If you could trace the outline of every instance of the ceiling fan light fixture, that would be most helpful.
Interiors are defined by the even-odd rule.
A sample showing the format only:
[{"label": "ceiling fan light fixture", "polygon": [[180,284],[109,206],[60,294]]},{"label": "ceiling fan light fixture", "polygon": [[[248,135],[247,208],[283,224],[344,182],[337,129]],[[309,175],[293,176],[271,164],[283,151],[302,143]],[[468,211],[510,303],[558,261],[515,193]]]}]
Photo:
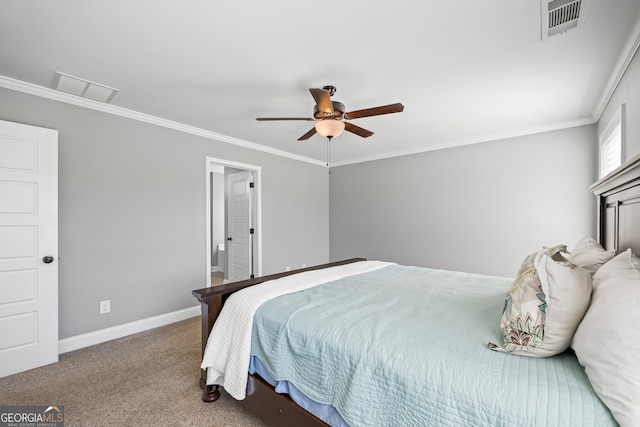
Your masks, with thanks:
[{"label": "ceiling fan light fixture", "polygon": [[326,137],[330,142],[333,137],[339,136],[345,130],[358,136],[365,138],[372,136],[374,133],[351,123],[342,122],[343,119],[351,120],[354,119],[401,112],[405,109],[401,103],[397,103],[347,112],[344,104],[336,101],[332,101],[330,97],[335,91],[335,87],[326,85],[323,89],[311,88],[309,90],[316,103],[314,110],[313,118],[309,117],[259,117],[255,120],[262,121],[285,120],[293,120],[316,121],[315,126],[299,138],[298,141],[305,141],[317,133],[322,136]]},{"label": "ceiling fan light fixture", "polygon": [[315,125],[315,129],[318,134],[324,137],[329,137],[331,138],[339,136],[345,129],[345,124],[344,122],[332,119],[319,120]]}]

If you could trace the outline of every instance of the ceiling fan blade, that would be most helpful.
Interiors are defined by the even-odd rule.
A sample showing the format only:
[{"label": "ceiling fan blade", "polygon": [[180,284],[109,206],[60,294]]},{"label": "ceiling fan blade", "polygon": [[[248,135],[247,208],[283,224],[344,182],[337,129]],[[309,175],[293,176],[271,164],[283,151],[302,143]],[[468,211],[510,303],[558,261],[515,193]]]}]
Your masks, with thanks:
[{"label": "ceiling fan blade", "polygon": [[277,118],[256,118],[257,121],[272,121],[291,120],[296,120],[311,121],[315,121],[315,119],[313,118],[307,118],[289,117],[281,117]]},{"label": "ceiling fan blade", "polygon": [[309,139],[312,136],[316,133],[316,131],[315,127],[313,128],[299,138],[298,137],[298,141],[301,141]]},{"label": "ceiling fan blade", "polygon": [[333,113],[334,111],[329,92],[325,89],[311,88],[309,90],[313,97],[316,102],[318,109],[323,112],[328,113]]},{"label": "ceiling fan blade", "polygon": [[397,103],[388,105],[365,109],[353,111],[344,114],[344,119],[353,119],[372,116],[394,113],[403,112],[404,107],[401,103]]},{"label": "ceiling fan blade", "polygon": [[355,134],[364,138],[366,138],[374,134],[374,133],[361,127],[360,127],[348,122],[345,122],[345,130]]}]

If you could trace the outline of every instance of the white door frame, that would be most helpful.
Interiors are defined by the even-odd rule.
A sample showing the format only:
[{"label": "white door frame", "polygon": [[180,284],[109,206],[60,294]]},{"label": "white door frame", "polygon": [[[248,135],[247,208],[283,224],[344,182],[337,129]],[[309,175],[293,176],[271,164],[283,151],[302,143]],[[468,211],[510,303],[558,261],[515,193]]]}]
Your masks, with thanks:
[{"label": "white door frame", "polygon": [[255,268],[254,275],[257,277],[262,275],[262,215],[261,192],[262,188],[261,183],[261,167],[207,156],[206,159],[206,174],[205,178],[206,188],[206,259],[206,287],[211,287],[211,221],[212,217],[211,208],[211,187],[210,176],[219,166],[223,166],[250,171],[254,172],[254,179],[255,185],[254,189],[255,199],[255,210],[256,216],[254,220],[256,230],[254,234],[254,264]]}]

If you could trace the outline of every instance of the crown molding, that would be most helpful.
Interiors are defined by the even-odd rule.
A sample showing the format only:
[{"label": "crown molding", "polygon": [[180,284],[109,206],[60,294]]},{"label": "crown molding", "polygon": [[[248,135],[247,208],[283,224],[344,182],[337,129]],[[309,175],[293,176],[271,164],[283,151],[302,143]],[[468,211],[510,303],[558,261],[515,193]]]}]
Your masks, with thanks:
[{"label": "crown molding", "polygon": [[604,111],[612,97],[626,71],[630,64],[640,45],[640,19],[639,19],[631,35],[616,64],[599,101],[596,105],[593,114],[594,121],[599,121]]},{"label": "crown molding", "polygon": [[40,97],[118,116],[198,136],[209,139],[242,147],[320,166],[326,166],[326,162],[294,154],[237,138],[162,118],[128,109],[100,102],[44,87],[0,75],[0,87]]},{"label": "crown molding", "polygon": [[500,133],[489,134],[480,136],[471,139],[451,141],[431,146],[427,149],[423,149],[419,148],[415,149],[400,150],[392,152],[386,152],[370,156],[363,156],[345,161],[332,162],[330,167],[337,167],[366,162],[424,153],[443,149],[447,149],[513,138],[566,129],[593,124],[597,122],[591,117],[586,117],[581,119],[571,121],[559,122],[545,126],[523,129]]}]

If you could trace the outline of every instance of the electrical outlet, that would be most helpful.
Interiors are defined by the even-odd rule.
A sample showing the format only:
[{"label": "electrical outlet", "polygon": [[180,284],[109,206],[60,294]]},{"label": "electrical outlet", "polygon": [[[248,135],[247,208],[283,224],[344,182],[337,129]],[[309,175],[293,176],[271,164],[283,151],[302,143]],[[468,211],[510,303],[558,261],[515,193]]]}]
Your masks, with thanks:
[{"label": "electrical outlet", "polygon": [[291,270],[290,266],[287,266],[285,270],[287,272]]},{"label": "electrical outlet", "polygon": [[304,262],[302,265],[302,268],[306,268],[307,266],[306,262],[305,264]]},{"label": "electrical outlet", "polygon": [[99,312],[101,314],[105,314],[110,312],[110,300],[102,300],[104,301],[100,301],[100,305]]}]

